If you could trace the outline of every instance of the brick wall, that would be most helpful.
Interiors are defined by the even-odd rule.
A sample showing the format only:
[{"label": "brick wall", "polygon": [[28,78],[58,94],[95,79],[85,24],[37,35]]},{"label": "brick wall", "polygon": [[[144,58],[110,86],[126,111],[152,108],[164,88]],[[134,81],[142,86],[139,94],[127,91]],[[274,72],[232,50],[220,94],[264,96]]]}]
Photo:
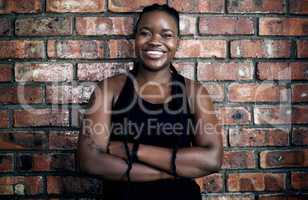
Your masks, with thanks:
[{"label": "brick wall", "polygon": [[135,12],[144,6],[155,2],[166,3],[181,11],[181,34],[182,40],[176,56],[176,66],[182,74],[192,79],[200,81],[207,87],[215,102],[217,112],[224,124],[225,136],[224,140],[225,150],[223,169],[219,173],[198,179],[206,200],[295,200],[308,198],[308,105],[308,0],[300,0],[157,0],[0,0],[0,177],[0,196],[9,199],[3,195],[32,195],[28,199],[46,199],[47,195],[54,198],[83,199],[87,196],[101,195],[102,185],[97,178],[81,177],[76,174],[75,153],[78,134],[77,111],[85,106],[91,93],[92,83],[125,71],[131,66],[133,45],[132,35],[133,23],[136,19]]}]

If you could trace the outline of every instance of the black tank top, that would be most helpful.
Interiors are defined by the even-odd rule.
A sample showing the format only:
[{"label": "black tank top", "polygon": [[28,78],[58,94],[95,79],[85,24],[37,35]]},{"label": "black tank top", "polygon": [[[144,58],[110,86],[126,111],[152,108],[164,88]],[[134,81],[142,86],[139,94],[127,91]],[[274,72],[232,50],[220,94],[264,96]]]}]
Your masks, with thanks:
[{"label": "black tank top", "polygon": [[[141,144],[145,144],[171,148],[178,148],[189,147],[192,145],[193,133],[193,129],[195,125],[194,117],[189,108],[187,98],[185,92],[185,81],[183,76],[179,74],[172,65],[170,66],[171,72],[171,95],[173,98],[166,103],[151,103],[136,94],[134,87],[134,82],[138,69],[135,64],[135,68],[127,73],[127,78],[117,100],[112,106],[111,123],[111,129],[110,141],[125,141],[132,142],[137,140]],[[201,200],[200,188],[192,178],[178,178],[144,182],[129,182],[104,180],[104,199],[120,200],[153,199],[157,200],[175,198],[178,200],[184,199],[195,200]]]}]

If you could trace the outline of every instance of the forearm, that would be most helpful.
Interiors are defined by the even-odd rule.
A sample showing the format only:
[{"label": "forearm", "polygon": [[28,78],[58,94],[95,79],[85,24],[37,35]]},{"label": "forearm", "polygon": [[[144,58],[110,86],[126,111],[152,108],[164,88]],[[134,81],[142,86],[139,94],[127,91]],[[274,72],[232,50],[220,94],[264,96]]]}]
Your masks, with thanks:
[{"label": "forearm", "polygon": [[[98,156],[94,159],[88,159],[81,167],[84,172],[94,175],[99,175],[107,179],[114,180],[123,181],[127,181],[127,177],[125,173],[126,173],[128,166],[126,162],[122,159],[106,153],[100,153],[100,156]],[[152,181],[154,180],[171,178],[173,177],[167,173],[140,163],[134,163],[130,172],[130,177],[131,181],[135,181],[139,182],[146,181]]]},{"label": "forearm", "polygon": [[[190,147],[188,148],[182,148],[177,150],[175,165],[176,163],[176,171],[179,176],[196,178],[210,174],[217,171],[219,163],[218,158],[217,152],[214,150],[201,147]],[[138,152],[138,159],[143,162],[149,165],[160,169],[169,173],[173,172],[172,171],[171,164],[172,153],[172,149],[168,148],[140,144]]]}]

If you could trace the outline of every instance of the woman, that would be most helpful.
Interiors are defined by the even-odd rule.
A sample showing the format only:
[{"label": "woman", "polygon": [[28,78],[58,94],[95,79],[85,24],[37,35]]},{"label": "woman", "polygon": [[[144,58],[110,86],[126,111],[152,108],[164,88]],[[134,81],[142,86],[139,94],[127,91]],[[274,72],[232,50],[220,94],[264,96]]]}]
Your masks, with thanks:
[{"label": "woman", "polygon": [[154,5],[146,7],[140,15],[135,28],[135,45],[136,61],[134,69],[125,74],[118,75],[102,81],[96,89],[91,98],[91,107],[84,118],[78,146],[78,159],[80,166],[80,170],[89,174],[102,176],[104,181],[104,199],[108,200],[129,199],[158,199],[197,200],[201,199],[200,189],[193,178],[201,177],[216,172],[220,169],[222,160],[222,142],[221,129],[215,116],[212,102],[205,88],[199,83],[189,80],[178,74],[172,64],[179,41],[179,16],[176,10],[165,5]]}]

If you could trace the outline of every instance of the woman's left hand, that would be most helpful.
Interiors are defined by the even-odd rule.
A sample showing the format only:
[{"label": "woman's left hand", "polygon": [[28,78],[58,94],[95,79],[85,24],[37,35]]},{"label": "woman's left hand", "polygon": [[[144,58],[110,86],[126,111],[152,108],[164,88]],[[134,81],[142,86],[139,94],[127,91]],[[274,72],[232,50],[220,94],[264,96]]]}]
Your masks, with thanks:
[{"label": "woman's left hand", "polygon": [[[113,141],[111,142],[110,142],[109,146],[109,150],[110,154],[114,155],[115,156],[119,157],[126,160],[128,159],[127,156],[127,154],[125,148],[124,143],[119,141]],[[132,143],[128,143],[129,152],[131,153],[132,147]]]}]

